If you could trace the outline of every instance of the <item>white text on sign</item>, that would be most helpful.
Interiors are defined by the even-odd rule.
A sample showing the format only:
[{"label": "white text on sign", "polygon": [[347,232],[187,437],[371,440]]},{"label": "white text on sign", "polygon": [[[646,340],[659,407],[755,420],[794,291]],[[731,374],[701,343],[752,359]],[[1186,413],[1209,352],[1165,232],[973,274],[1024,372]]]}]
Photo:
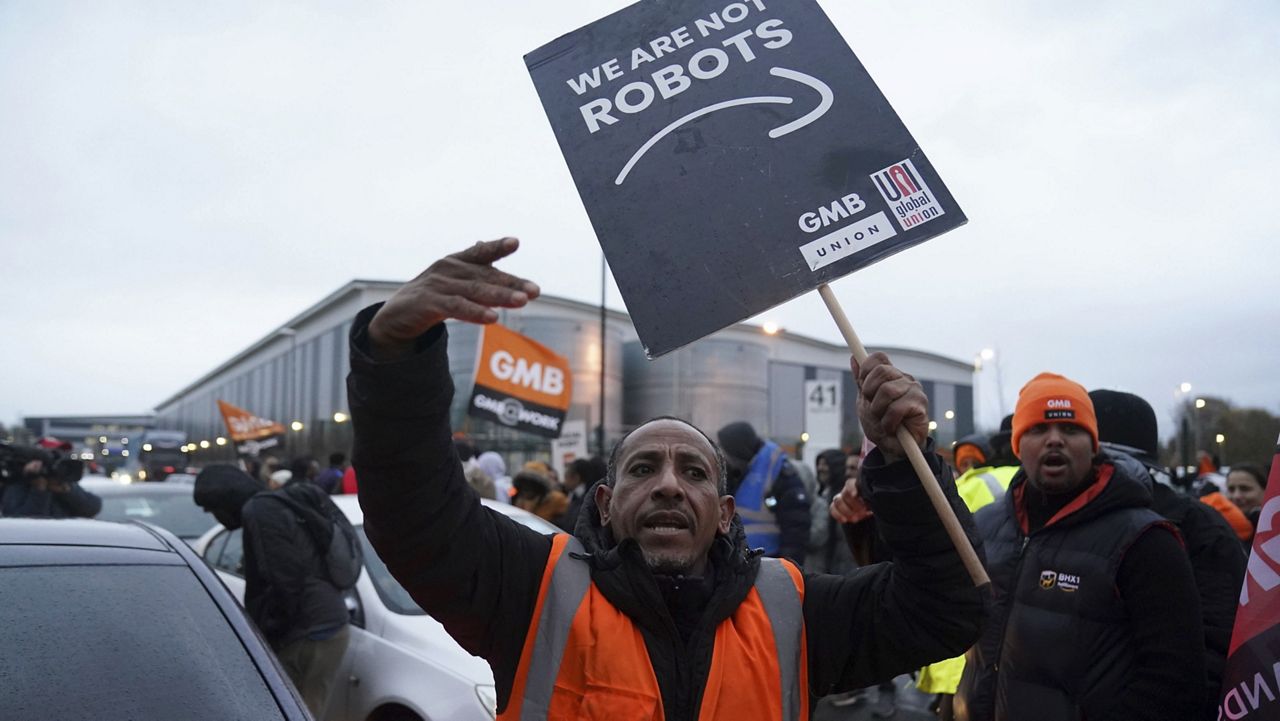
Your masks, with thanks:
[{"label": "white text on sign", "polygon": [[524,358],[515,358],[508,351],[500,350],[493,353],[490,359],[490,370],[496,378],[550,395],[560,395],[564,389],[564,375],[561,369],[549,366],[544,368],[540,362],[528,363]]},{"label": "white text on sign", "polygon": [[897,235],[896,231],[884,212],[878,212],[870,217],[840,229],[800,246],[800,250],[812,272]]},{"label": "white text on sign", "polygon": [[[603,126],[617,123],[621,118],[614,113],[636,114],[650,107],[657,97],[667,100],[687,90],[694,80],[710,80],[723,74],[734,57],[724,49],[732,48],[743,63],[756,60],[756,48],[777,49],[787,45],[794,39],[791,31],[784,28],[781,19],[769,19],[720,41],[719,46],[701,49],[679,63],[667,65],[649,74],[647,78],[622,85],[612,96],[594,99],[578,108],[589,131],[594,134]],[[730,3],[723,10],[695,20],[692,33],[688,26],[682,26],[631,51],[630,69],[634,71],[643,65],[695,43],[694,32],[704,39],[767,9],[763,0]],[[565,81],[571,90],[579,96],[624,76],[626,72],[616,57]]]}]

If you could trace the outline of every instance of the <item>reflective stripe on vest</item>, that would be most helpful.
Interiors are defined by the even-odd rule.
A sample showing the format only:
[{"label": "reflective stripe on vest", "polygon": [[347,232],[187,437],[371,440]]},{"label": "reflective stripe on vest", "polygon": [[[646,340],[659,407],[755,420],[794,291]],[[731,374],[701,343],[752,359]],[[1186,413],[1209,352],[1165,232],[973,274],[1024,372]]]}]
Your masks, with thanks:
[{"label": "reflective stripe on vest", "polygon": [[994,500],[998,500],[1003,497],[1006,491],[1005,487],[1001,484],[1000,480],[991,472],[979,474],[978,478],[982,480],[986,485]]},{"label": "reflective stripe on vest", "polygon": [[547,718],[555,680],[561,661],[572,621],[590,585],[590,571],[586,561],[570,558],[564,563],[564,552],[584,553],[585,549],[579,540],[569,534],[558,534],[553,541],[553,550],[548,569],[552,573],[549,585],[543,589],[538,603],[541,608],[528,671],[520,717],[521,721],[540,721]]},{"label": "reflective stripe on vest", "polygon": [[[562,534],[555,537],[534,614],[538,620],[528,633],[508,705],[499,719],[526,721],[580,717],[607,706],[623,703],[647,704],[638,717],[662,718],[661,692],[639,629],[592,586],[588,562],[569,554],[585,552],[578,539]],[[762,558],[753,589],[736,612],[716,629],[716,641],[699,716],[700,721],[718,721],[729,716],[792,721],[808,719],[808,680],[803,618],[803,579],[797,567],[784,560]],[[742,628],[761,628],[766,624],[772,629],[772,651],[763,655],[743,652]],[[590,698],[591,675],[605,676],[618,695]],[[758,634],[746,640],[751,648],[759,648]],[[594,645],[601,637],[609,640],[608,646]],[[760,676],[765,669],[776,681]]]}]

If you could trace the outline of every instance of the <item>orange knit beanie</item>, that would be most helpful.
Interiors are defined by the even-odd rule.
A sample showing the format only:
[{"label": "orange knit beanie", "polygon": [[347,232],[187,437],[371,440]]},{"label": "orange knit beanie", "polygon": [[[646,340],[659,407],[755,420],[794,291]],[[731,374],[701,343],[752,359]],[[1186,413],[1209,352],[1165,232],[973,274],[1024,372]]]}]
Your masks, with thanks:
[{"label": "orange knit beanie", "polygon": [[1092,437],[1094,450],[1098,451],[1099,439],[1094,406],[1085,389],[1079,384],[1060,375],[1046,372],[1036,376],[1021,389],[1012,421],[1012,449],[1015,455],[1020,457],[1020,441],[1023,434],[1032,427],[1041,423],[1070,423],[1086,429]]}]

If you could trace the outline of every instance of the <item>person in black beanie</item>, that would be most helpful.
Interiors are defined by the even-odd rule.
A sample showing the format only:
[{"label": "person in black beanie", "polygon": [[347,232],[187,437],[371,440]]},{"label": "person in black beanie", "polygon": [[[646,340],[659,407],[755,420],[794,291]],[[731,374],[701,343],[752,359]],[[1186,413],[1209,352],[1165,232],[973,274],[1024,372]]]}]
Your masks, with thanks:
[{"label": "person in black beanie", "polygon": [[1216,717],[1219,690],[1246,566],[1246,557],[1232,529],[1219,513],[1208,505],[1180,494],[1170,486],[1170,474],[1157,464],[1158,432],[1156,415],[1148,403],[1137,395],[1113,390],[1094,390],[1088,394],[1094,405],[1101,444],[1110,450],[1126,453],[1144,464],[1152,476],[1153,498],[1152,509],[1176,525],[1181,533],[1192,567],[1200,600],[1205,639],[1207,679],[1202,718],[1211,719]]},{"label": "person in black beanie", "polygon": [[718,440],[726,459],[728,490],[734,496],[747,533],[747,544],[753,548],[763,548],[766,556],[790,559],[799,565],[803,564],[810,531],[811,505],[803,481],[777,444],[760,438],[750,423],[739,421],[725,426],[718,431]]}]

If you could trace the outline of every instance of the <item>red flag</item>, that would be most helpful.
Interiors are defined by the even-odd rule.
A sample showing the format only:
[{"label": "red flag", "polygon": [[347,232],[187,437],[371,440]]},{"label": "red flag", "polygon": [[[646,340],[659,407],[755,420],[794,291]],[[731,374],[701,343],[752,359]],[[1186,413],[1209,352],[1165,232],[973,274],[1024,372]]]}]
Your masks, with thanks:
[{"label": "red flag", "polygon": [[1280,720],[1280,439],[1277,440],[1277,455],[1272,463],[1264,499],[1242,589],[1223,680],[1218,719],[1258,721]]}]

